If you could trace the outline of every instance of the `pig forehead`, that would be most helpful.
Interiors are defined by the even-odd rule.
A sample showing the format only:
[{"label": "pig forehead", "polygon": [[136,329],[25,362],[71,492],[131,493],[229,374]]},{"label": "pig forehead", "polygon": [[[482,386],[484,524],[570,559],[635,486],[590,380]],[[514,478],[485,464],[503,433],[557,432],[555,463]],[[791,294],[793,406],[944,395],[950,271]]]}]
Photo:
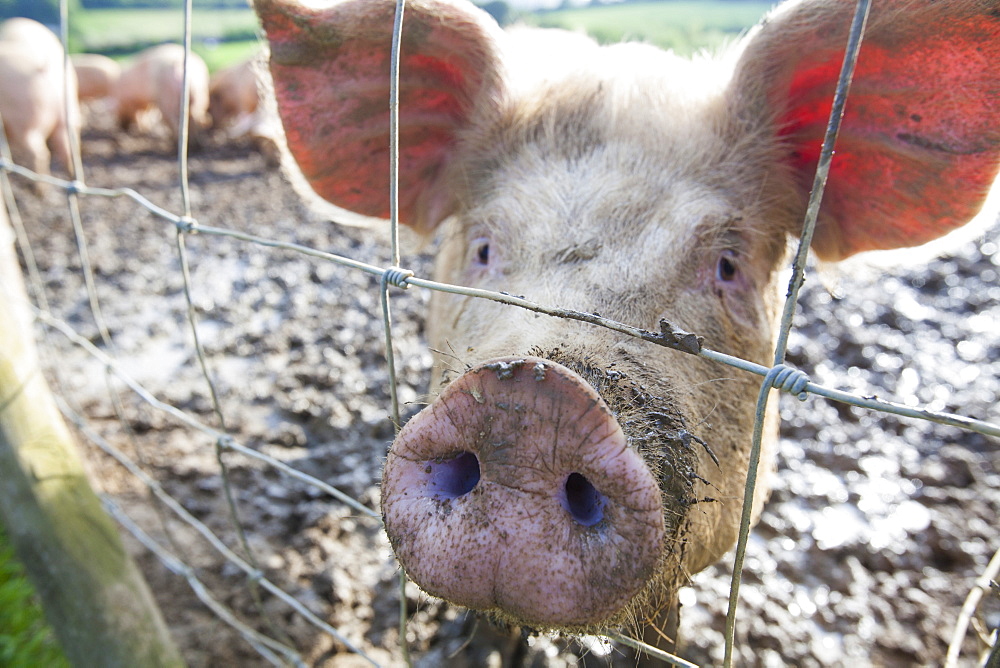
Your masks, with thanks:
[{"label": "pig forehead", "polygon": [[698,103],[698,99],[719,94],[731,75],[730,65],[714,57],[684,58],[648,44],[628,42],[599,46],[593,40],[578,33],[557,30],[526,28],[509,29],[505,34],[504,57],[508,75],[507,84],[516,96],[526,98],[543,91],[542,96],[551,95],[551,90],[544,90],[554,86],[575,95],[589,87],[601,87],[619,101],[627,101],[627,97],[636,95],[648,102],[658,97],[675,101],[680,106]]},{"label": "pig forehead", "polygon": [[[582,59],[579,68],[520,90],[494,118],[488,129],[478,131],[459,153],[457,163],[464,189],[459,198],[474,222],[496,223],[504,229],[517,228],[517,237],[536,243],[552,236],[584,238],[598,234],[654,234],[666,244],[678,244],[690,237],[703,222],[730,219],[734,209],[753,208],[758,187],[753,186],[757,155],[744,155],[744,142],[732,142],[726,99],[721,90],[720,78],[688,61],[671,58],[669,67],[649,67],[668,55],[636,45],[592,49],[602,57],[595,61]],[[706,81],[700,88],[691,83],[691,71],[704,74]]]},{"label": "pig forehead", "polygon": [[738,205],[730,201],[726,192],[694,176],[676,172],[668,165],[655,162],[647,165],[609,154],[611,150],[598,150],[586,158],[555,160],[526,151],[493,174],[491,187],[483,189],[465,218],[468,224],[483,228],[519,246],[518,252],[561,248],[567,245],[597,239],[616,245],[634,241],[642,247],[636,251],[658,257],[680,247],[690,247],[696,238],[706,238],[725,227],[726,221],[738,218]]}]

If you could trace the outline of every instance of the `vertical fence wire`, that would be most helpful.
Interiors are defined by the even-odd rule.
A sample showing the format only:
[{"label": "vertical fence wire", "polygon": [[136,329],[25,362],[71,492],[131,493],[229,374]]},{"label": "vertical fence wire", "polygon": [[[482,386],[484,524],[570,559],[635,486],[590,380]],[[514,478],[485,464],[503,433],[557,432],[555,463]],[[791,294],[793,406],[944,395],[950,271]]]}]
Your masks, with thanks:
[{"label": "vertical fence wire", "polygon": [[76,77],[69,74],[72,67],[69,55],[68,42],[68,0],[60,0],[60,39],[63,49],[63,103],[64,125],[71,163],[66,166],[74,185],[66,193],[69,213],[77,243],[78,252],[81,262],[81,269],[95,322],[102,341],[110,349],[113,345],[111,336],[101,309],[82,223],[77,185],[83,184],[81,153],[79,143],[78,129],[74,130],[74,124],[80,122],[79,115],[71,112],[78,111],[75,86],[70,83]]},{"label": "vertical fence wire", "polygon": [[[85,178],[80,141],[80,129],[82,118],[78,104],[76,87],[70,84],[76,80],[69,54],[69,21],[68,0],[60,0],[60,38],[63,54],[62,70],[64,131],[69,152],[70,163],[66,167],[72,180],[70,187],[65,190],[67,209],[73,230],[85,288],[94,322],[103,345],[113,353],[115,349],[115,344],[101,306],[80,205],[80,189],[85,185]],[[120,393],[113,384],[110,372],[105,368],[104,377],[112,407],[127,436],[131,440],[140,458],[144,458],[144,452],[135,439],[129,422],[126,418],[124,404]],[[25,247],[29,245],[25,236]]]},{"label": "vertical fence wire", "polygon": [[[388,288],[390,283],[405,289],[403,275],[396,271],[400,264],[399,231],[399,72],[405,0],[396,0],[390,58],[390,97],[389,101],[390,121],[390,170],[389,181],[391,269],[383,274],[380,281],[380,298],[385,339],[385,350],[389,383],[392,417],[395,433],[399,431],[401,424],[400,418]],[[400,565],[398,577],[399,605],[399,643],[403,660],[408,667],[412,665],[408,647],[407,632],[407,608],[406,589],[407,575]],[[410,277],[414,272],[407,272]]]},{"label": "vertical fence wire", "polygon": [[724,667],[731,667],[735,638],[735,620],[744,560],[748,542],[767,404],[772,388],[777,386],[778,376],[785,373],[784,363],[788,340],[799,291],[804,281],[805,265],[830,167],[850,85],[861,44],[870,6],[870,0],[858,0],[853,17],[843,61],[808,203],[801,236],[793,265],[792,275],[783,309],[778,338],[774,353],[774,367],[770,370],[761,386],[758,398],[746,481],[725,626]]},{"label": "vertical fence wire", "polygon": [[[175,240],[183,281],[183,289],[187,307],[188,320],[199,365],[209,393],[212,406],[221,430],[228,431],[218,394],[199,335],[197,316],[192,294],[189,260],[185,240],[186,234],[196,231],[198,225],[192,215],[188,169],[188,151],[190,140],[191,122],[192,0],[185,0],[183,30],[184,64],[183,68],[177,146],[180,188],[183,212],[183,224],[177,226]],[[245,557],[255,571],[259,571],[259,567],[240,517],[225,457],[225,449],[220,441],[216,440],[215,453],[220,469],[223,490],[231,522]],[[248,580],[249,592],[257,610],[275,635],[284,635],[267,611],[262,600],[257,578],[251,576]]]},{"label": "vertical fence wire", "polygon": [[[64,131],[69,152],[70,163],[66,167],[72,180],[70,187],[65,190],[68,211],[76,241],[78,255],[93,318],[101,340],[108,351],[115,354],[115,343],[100,305],[80,205],[81,191],[85,186],[85,173],[82,159],[81,132],[83,119],[77,93],[78,83],[70,56],[69,41],[69,28],[70,22],[68,0],[59,0],[59,35],[63,53],[62,71]],[[125,413],[125,407],[121,393],[114,385],[110,369],[104,368],[104,378],[112,408],[124,433],[143,465],[147,464],[145,450],[140,444]],[[169,541],[173,544],[173,538],[161,505],[155,503],[154,508]],[[40,303],[46,311],[49,307],[44,299],[44,290],[36,271],[30,275],[32,282],[38,281],[34,288],[35,293],[42,296]],[[34,261],[28,238],[23,235],[22,251]],[[71,81],[77,81],[76,86],[71,85]]]},{"label": "vertical fence wire", "polygon": [[177,152],[178,157],[179,185],[182,202],[183,215],[189,219],[192,214],[188,173],[188,156],[190,125],[190,103],[191,81],[190,77],[192,56],[191,43],[192,21],[192,0],[184,0],[183,11],[183,36],[184,60],[182,74],[182,90],[178,123]]},{"label": "vertical fence wire", "polygon": [[389,102],[390,120],[390,167],[389,190],[391,247],[391,262],[393,267],[399,267],[400,255],[398,235],[399,229],[399,200],[398,196],[399,180],[399,75],[402,28],[406,0],[396,0],[392,37],[390,63],[390,98]]}]

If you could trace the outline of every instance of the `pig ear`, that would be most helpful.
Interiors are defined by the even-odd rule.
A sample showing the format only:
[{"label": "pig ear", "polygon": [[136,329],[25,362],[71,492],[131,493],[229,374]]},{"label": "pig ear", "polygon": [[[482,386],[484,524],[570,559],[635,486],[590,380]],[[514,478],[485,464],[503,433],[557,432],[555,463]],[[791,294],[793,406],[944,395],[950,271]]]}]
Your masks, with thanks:
[{"label": "pig ear", "polygon": [[[392,0],[342,0],[322,9],[308,8],[291,0],[255,0],[255,6],[270,43],[270,65],[278,107],[290,151],[313,191],[331,203],[363,215],[388,218],[390,61],[395,4]],[[409,0],[405,6],[400,66],[399,141],[399,220],[425,232],[451,213],[455,203],[442,182],[444,168],[453,153],[457,136],[470,121],[471,114],[498,84],[498,27],[487,14],[460,0]]]},{"label": "pig ear", "polygon": [[[979,211],[1000,166],[1000,4],[993,2],[875,2],[868,19],[812,247],[823,260],[838,260],[862,251],[920,245],[964,224]],[[735,81],[739,98],[750,101],[742,113],[774,118],[802,198],[809,193],[840,70],[855,2],[826,0],[795,2],[775,12],[749,40],[741,57]]]}]

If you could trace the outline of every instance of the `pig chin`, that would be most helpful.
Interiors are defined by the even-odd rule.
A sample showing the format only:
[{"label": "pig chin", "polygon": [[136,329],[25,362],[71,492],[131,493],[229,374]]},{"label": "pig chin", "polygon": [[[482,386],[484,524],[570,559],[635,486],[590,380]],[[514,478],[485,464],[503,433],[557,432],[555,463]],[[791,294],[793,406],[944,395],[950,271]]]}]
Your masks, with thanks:
[{"label": "pig chin", "polygon": [[574,363],[575,370],[553,359],[542,357],[497,358],[470,369],[447,385],[435,402],[406,423],[390,449],[383,476],[382,509],[387,533],[398,559],[410,577],[428,593],[466,607],[489,612],[506,621],[539,629],[593,632],[645,614],[656,592],[671,591],[679,574],[684,522],[695,475],[690,447],[668,448],[685,434],[679,419],[623,375]]}]

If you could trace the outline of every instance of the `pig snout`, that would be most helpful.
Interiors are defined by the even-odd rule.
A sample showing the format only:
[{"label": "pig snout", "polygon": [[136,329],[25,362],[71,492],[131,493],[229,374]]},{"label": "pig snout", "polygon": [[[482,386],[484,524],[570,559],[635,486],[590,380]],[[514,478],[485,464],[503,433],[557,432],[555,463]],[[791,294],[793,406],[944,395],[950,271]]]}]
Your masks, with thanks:
[{"label": "pig snout", "polygon": [[607,404],[589,384],[575,372],[550,360],[529,357],[492,360],[469,370],[448,385],[437,400],[408,422],[391,446],[384,472],[382,509],[387,532],[395,552],[409,576],[427,592],[474,609],[485,610],[538,627],[583,628],[618,616],[657,573],[665,532],[660,488],[641,455],[631,447]]}]

